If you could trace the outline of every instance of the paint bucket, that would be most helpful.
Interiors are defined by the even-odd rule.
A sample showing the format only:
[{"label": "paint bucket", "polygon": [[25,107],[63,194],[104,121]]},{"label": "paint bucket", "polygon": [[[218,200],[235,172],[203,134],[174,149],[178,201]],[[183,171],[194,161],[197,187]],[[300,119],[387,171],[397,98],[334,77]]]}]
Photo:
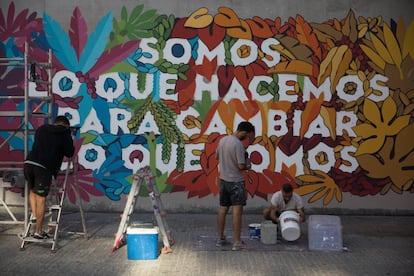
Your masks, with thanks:
[{"label": "paint bucket", "polygon": [[283,238],[288,241],[293,241],[297,240],[300,236],[299,215],[296,211],[285,211],[279,216],[280,221],[281,233]]},{"label": "paint bucket", "polygon": [[260,239],[261,230],[260,227],[261,225],[258,223],[251,223],[253,224],[249,224],[249,235],[250,239]]},{"label": "paint bucket", "polygon": [[261,223],[260,234],[260,241],[264,244],[276,244],[277,240],[277,225],[275,224],[270,220],[266,220]]}]

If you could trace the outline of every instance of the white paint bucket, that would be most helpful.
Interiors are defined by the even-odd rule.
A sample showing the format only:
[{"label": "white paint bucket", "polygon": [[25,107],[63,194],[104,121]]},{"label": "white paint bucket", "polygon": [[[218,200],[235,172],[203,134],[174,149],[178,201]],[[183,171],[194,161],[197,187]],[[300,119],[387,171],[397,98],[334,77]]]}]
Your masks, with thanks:
[{"label": "white paint bucket", "polygon": [[277,225],[275,224],[270,220],[266,220],[261,223],[261,232],[260,239],[263,244],[276,244],[277,240]]},{"label": "white paint bucket", "polygon": [[288,241],[293,241],[297,240],[300,236],[299,215],[296,211],[285,211],[280,215],[279,220],[280,218],[281,233],[283,238]]}]

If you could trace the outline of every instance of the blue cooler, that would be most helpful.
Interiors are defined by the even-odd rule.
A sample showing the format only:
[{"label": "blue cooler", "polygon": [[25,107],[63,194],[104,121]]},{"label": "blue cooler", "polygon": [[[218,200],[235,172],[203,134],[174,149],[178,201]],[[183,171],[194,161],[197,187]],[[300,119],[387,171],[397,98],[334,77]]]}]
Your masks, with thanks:
[{"label": "blue cooler", "polygon": [[126,234],[127,248],[127,252],[128,260],[153,260],[158,258],[158,227],[148,228],[128,227]]}]

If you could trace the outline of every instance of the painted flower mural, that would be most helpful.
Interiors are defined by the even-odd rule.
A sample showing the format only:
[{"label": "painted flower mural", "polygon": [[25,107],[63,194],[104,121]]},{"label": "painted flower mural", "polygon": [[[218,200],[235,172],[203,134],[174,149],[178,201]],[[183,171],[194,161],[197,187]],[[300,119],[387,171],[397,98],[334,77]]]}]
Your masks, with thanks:
[{"label": "painted flower mural", "polygon": [[[190,198],[217,195],[219,174],[214,151],[222,136],[231,133],[240,120],[248,120],[256,125],[256,136],[251,138],[248,150],[254,166],[244,174],[249,195],[264,198],[278,190],[284,182],[292,183],[300,195],[309,195],[309,204],[317,202],[328,205],[334,201],[342,202],[344,192],[359,196],[385,194],[391,191],[398,193],[413,192],[414,166],[413,154],[414,146],[409,137],[413,134],[414,86],[413,78],[414,56],[414,21],[407,24],[403,20],[384,22],[380,16],[373,18],[356,17],[352,10],[342,19],[330,19],[325,22],[313,23],[298,15],[282,22],[281,18],[240,18],[232,8],[219,7],[216,13],[202,7],[183,19],[171,15],[160,15],[139,5],[130,12],[123,6],[119,20],[110,12],[100,20],[91,35],[79,8],[74,8],[68,33],[48,13],[39,18],[25,10],[14,20],[14,6],[11,2],[9,10],[0,12],[1,55],[6,57],[23,56],[22,41],[29,41],[31,56],[40,57],[50,48],[54,56],[53,82],[55,113],[67,115],[72,124],[80,127],[78,137],[82,142],[78,151],[79,169],[85,172],[85,187],[82,197],[103,195],[112,200],[118,200],[129,191],[133,172],[148,164],[156,177],[157,186],[161,192],[186,192]],[[6,84],[19,84],[16,68],[2,72],[1,94],[13,93]],[[18,140],[12,140],[8,150],[23,150]],[[4,99],[0,103],[2,110],[8,110],[10,103]],[[8,118],[8,122],[19,123],[16,118]],[[13,102],[11,108],[23,108]],[[42,122],[33,122],[34,128]]]}]

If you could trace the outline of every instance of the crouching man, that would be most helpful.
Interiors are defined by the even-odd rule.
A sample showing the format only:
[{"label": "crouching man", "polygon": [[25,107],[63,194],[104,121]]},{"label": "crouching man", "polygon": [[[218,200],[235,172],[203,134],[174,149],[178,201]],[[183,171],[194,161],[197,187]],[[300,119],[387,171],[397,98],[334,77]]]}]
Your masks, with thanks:
[{"label": "crouching man", "polygon": [[291,184],[287,183],[283,185],[281,190],[273,194],[271,200],[270,199],[271,206],[264,208],[263,215],[266,220],[271,220],[276,224],[280,224],[279,217],[282,212],[290,210],[298,212],[300,217],[300,222],[305,222],[306,218],[305,219],[304,207],[302,199],[299,195],[293,192],[293,188]]}]

